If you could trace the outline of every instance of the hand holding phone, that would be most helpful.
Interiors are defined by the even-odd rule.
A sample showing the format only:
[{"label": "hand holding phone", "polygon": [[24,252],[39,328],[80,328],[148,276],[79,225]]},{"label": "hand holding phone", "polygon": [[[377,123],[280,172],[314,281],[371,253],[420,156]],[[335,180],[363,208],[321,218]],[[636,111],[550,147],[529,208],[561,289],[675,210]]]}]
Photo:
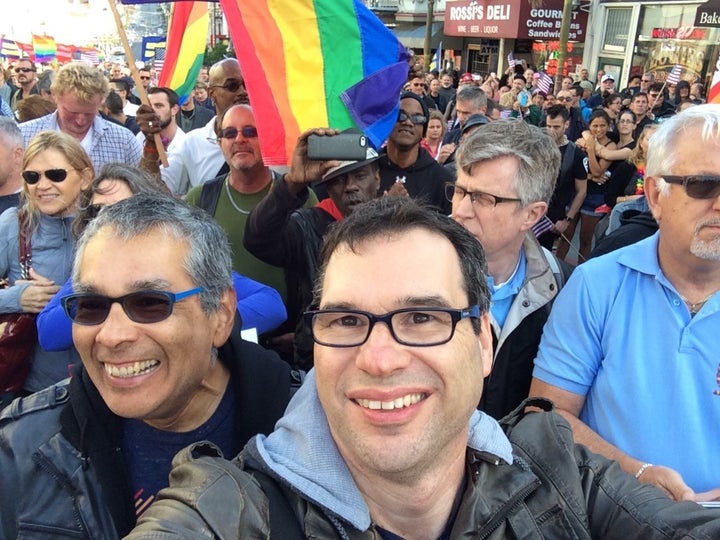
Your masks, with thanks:
[{"label": "hand holding phone", "polygon": [[317,135],[313,134],[308,137],[308,158],[312,160],[326,160],[357,161],[366,159],[367,151],[367,140],[366,136],[360,133],[340,133],[335,135]]}]

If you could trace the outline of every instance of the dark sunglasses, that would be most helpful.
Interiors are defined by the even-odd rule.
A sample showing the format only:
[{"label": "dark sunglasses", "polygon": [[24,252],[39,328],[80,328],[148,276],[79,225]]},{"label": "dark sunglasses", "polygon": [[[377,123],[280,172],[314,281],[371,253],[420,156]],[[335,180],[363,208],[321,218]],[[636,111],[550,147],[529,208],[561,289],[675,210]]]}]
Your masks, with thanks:
[{"label": "dark sunglasses", "polygon": [[697,199],[713,199],[720,196],[720,176],[706,175],[687,175],[683,176],[663,175],[662,177],[667,183],[682,185],[687,195],[692,198]]},{"label": "dark sunglasses", "polygon": [[58,168],[56,169],[49,169],[44,171],[39,171],[27,170],[22,172],[22,176],[26,183],[32,185],[38,183],[42,175],[43,175],[49,180],[56,183],[62,182],[67,178],[68,170]]},{"label": "dark sunglasses", "polygon": [[135,322],[146,324],[159,322],[165,320],[173,313],[173,304],[203,291],[200,286],[180,293],[172,293],[164,291],[141,291],[114,298],[91,293],[74,294],[63,298],[61,303],[67,316],[76,324],[90,326],[102,324],[107,318],[113,303],[119,303],[129,319]]},{"label": "dark sunglasses", "polygon": [[222,129],[218,138],[235,139],[239,133],[243,135],[243,137],[248,138],[254,138],[258,136],[257,128],[254,126],[245,126],[239,130],[234,127],[230,127]]},{"label": "dark sunglasses", "polygon": [[25,73],[34,72],[37,70],[30,68],[15,68],[15,72],[18,73]]},{"label": "dark sunglasses", "polygon": [[152,78],[149,76],[140,76],[139,78],[142,80],[149,80]]},{"label": "dark sunglasses", "polygon": [[416,114],[408,114],[403,111],[399,111],[397,122],[404,122],[409,119],[414,125],[421,125],[426,123],[427,119],[424,115]]},{"label": "dark sunglasses", "polygon": [[237,92],[240,88],[244,86],[243,82],[233,79],[229,79],[222,85],[212,85],[209,87],[217,87],[222,88],[232,93]]}]

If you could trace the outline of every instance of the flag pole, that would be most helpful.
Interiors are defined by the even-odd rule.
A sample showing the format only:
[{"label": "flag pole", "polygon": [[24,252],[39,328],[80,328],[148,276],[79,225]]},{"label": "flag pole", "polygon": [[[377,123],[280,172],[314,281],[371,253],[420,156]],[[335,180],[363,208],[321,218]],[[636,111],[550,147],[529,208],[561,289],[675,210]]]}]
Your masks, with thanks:
[{"label": "flag pole", "polygon": [[[139,73],[135,64],[135,60],[124,29],[121,18],[116,6],[116,0],[108,0],[112,13],[113,13],[116,25],[125,53],[132,77],[135,83],[141,103],[146,105],[150,105],[147,94],[139,76]],[[153,135],[159,158],[163,166],[167,168],[168,164],[166,153],[159,132]]]}]

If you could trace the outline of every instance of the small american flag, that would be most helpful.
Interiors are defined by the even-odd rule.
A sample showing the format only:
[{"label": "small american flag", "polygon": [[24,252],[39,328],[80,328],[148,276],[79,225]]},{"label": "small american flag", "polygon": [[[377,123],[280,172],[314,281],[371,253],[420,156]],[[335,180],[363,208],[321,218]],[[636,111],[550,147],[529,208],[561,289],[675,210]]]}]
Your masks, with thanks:
[{"label": "small american flag", "polygon": [[532,227],[532,231],[535,235],[537,239],[544,234],[549,231],[554,227],[554,223],[545,215]]},{"label": "small american flag", "polygon": [[156,48],[155,51],[155,56],[153,61],[153,65],[156,71],[158,79],[163,69],[166,55],[166,48]]},{"label": "small american flag", "polygon": [[667,76],[666,81],[667,84],[677,85],[681,81],[681,76],[682,68],[680,64],[676,64]]},{"label": "small american flag", "polygon": [[99,65],[99,58],[98,51],[94,49],[90,50],[85,50],[81,51],[80,58],[81,61],[92,64],[94,66]]},{"label": "small american flag", "polygon": [[537,88],[546,94],[550,93],[550,89],[552,85],[553,81],[551,77],[546,73],[541,71],[539,74],[540,76],[537,83]]},{"label": "small american flag", "polygon": [[515,65],[515,61],[513,52],[512,51],[508,53],[507,58],[508,64],[510,67],[514,67]]}]

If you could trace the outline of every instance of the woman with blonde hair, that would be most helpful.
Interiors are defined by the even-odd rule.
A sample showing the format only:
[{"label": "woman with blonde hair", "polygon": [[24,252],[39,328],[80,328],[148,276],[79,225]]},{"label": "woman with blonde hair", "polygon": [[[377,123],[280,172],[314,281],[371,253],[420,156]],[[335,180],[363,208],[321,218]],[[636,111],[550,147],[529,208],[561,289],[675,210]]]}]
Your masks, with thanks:
[{"label": "woman with blonde hair", "polygon": [[[7,279],[9,286],[0,290],[0,313],[39,313],[70,275],[73,262],[75,239],[71,229],[81,190],[89,185],[94,175],[92,162],[78,141],[58,131],[45,131],[39,133],[29,142],[24,155],[22,167],[23,183],[19,207],[9,209],[0,216],[0,275]],[[40,390],[67,377],[69,365],[79,360],[74,350],[60,353],[44,352],[37,343],[29,360],[31,364],[30,371],[21,393],[26,394]],[[19,253],[19,235],[21,221],[30,241],[31,260],[27,266],[21,265]]]},{"label": "woman with blonde hair", "polygon": [[447,126],[444,120],[444,116],[442,112],[438,110],[430,110],[428,124],[425,137],[421,141],[420,145],[436,160],[438,159],[443,139],[447,130]]}]

